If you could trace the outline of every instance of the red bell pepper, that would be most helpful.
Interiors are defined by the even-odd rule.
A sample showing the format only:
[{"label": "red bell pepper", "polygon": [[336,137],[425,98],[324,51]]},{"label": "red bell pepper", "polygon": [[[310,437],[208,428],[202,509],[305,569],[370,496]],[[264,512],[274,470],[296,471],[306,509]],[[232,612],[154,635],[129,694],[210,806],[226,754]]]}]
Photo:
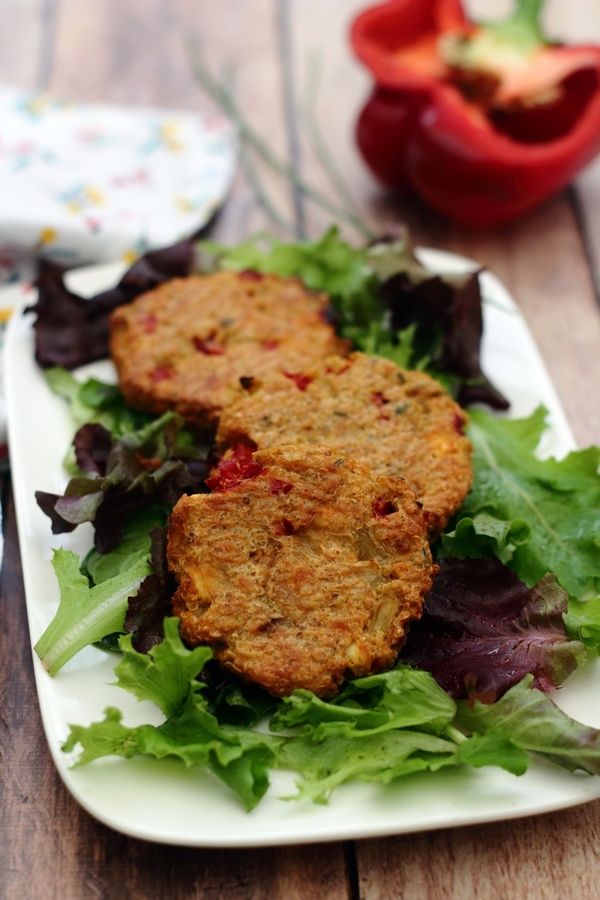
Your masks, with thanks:
[{"label": "red bell pepper", "polygon": [[517,217],[569,183],[580,169],[600,151],[600,46],[558,46],[545,40],[539,22],[544,0],[517,0],[515,12],[505,21],[477,25],[467,20],[460,0],[393,0],[362,12],[353,23],[351,37],[354,52],[373,74],[376,85],[357,122],[357,142],[367,164],[385,185],[396,188],[410,186],[432,206],[458,222],[476,227],[493,226]]}]

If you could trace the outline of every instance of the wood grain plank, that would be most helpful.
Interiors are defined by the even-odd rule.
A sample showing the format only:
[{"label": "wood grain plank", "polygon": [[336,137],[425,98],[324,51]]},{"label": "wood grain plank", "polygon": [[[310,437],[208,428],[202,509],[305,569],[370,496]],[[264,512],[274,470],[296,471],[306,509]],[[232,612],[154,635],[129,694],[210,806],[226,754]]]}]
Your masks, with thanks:
[{"label": "wood grain plank", "polygon": [[0,43],[2,51],[0,55],[0,83],[25,88],[34,88],[45,87],[44,78],[45,43],[53,9],[50,0],[3,0],[0,4]]},{"label": "wood grain plank", "polygon": [[[33,684],[13,508],[9,507],[0,619],[2,658],[11,660],[11,667],[0,669],[0,698],[6,713],[5,730],[6,744],[0,832],[3,850],[0,862],[0,893],[11,900],[25,896],[78,900],[89,897],[174,898],[304,898],[315,895],[341,900],[350,894],[343,845],[253,851],[218,852],[161,847],[129,839],[103,827],[82,811],[67,793],[54,770],[42,734]],[[234,61],[239,69],[239,98],[245,106],[262,109],[270,142],[284,155],[287,144],[281,82],[282,67],[273,0],[224,0],[215,16],[215,7],[184,0],[168,4],[156,0],[92,3],[62,0],[59,10],[50,86],[54,92],[80,100],[97,100],[196,109],[211,107],[193,78],[184,45],[189,35],[200,35],[209,63],[217,68]],[[239,179],[216,236],[233,241],[267,224],[264,216],[256,207],[251,189]],[[278,201],[290,217],[290,194],[287,184],[274,184]]]},{"label": "wood grain plank", "polygon": [[[348,55],[345,36],[348,22],[362,3],[346,3],[343,12],[317,0],[299,0],[294,6],[293,29],[298,70],[297,85],[306,77],[301,68],[310,48],[320,53],[325,68],[319,114],[326,127],[340,170],[346,175],[370,219],[383,229],[400,220],[408,222],[418,243],[446,248],[475,258],[499,274],[517,298],[540,346],[578,439],[583,443],[600,439],[600,423],[590,391],[580,390],[583,372],[589,384],[600,383],[600,323],[588,261],[572,204],[564,193],[520,221],[493,233],[474,233],[452,226],[414,200],[388,201],[365,173],[351,143],[353,121],[367,88],[365,77]],[[540,898],[562,896],[594,896],[600,865],[594,843],[600,824],[600,804],[539,819],[380,841],[360,842],[356,847],[360,895],[365,900],[393,897],[421,900],[444,898]],[[308,147],[303,154],[303,174],[325,185]],[[311,209],[308,219],[313,234],[328,224],[328,216]],[[476,5],[487,15],[501,11],[502,4],[482,0]],[[319,31],[309,24],[318,15]],[[569,854],[568,847],[578,848],[574,857]]]},{"label": "wood grain plank", "polygon": [[453,900],[555,900],[559,898],[592,898],[597,896],[598,873],[600,869],[600,801],[582,807],[540,817],[490,825],[435,832],[416,836],[364,842],[360,846],[360,895],[363,900]]},{"label": "wood grain plank", "polygon": [[[261,109],[263,126],[270,143],[280,156],[287,156],[287,137],[282,100],[281,60],[279,56],[275,0],[257,0],[253,3],[222,0],[217,16],[213,6],[184,0],[165,3],[154,0],[106,0],[102,3],[82,3],[77,0],[62,0],[57,26],[57,40],[51,86],[53,92],[82,101],[102,101],[194,110],[214,111],[214,106],[193,76],[189,49],[192,42],[198,43],[209,66],[220,79],[226,69],[232,70],[237,100],[244,109]],[[233,242],[252,232],[269,226],[270,222],[255,204],[253,191],[245,179],[238,177],[233,196],[219,224],[219,237]],[[274,202],[291,222],[289,186],[276,178],[270,186]]]},{"label": "wood grain plank", "polygon": [[[516,297],[533,332],[557,388],[578,441],[583,445],[600,440],[600,413],[587,392],[580,389],[582,372],[592,385],[600,382],[600,319],[584,241],[577,223],[577,215],[566,193],[560,194],[517,222],[502,229],[480,233],[457,228],[409,196],[390,201],[366,173],[352,144],[353,122],[368,88],[364,74],[352,59],[346,41],[348,23],[363,3],[346,2],[343,13],[332,4],[321,4],[316,0],[299,0],[293,7],[294,56],[298,61],[297,86],[306,79],[306,61],[312,49],[322,58],[324,70],[319,112],[340,170],[346,177],[367,216],[383,230],[400,220],[408,223],[418,244],[440,247],[470,256],[497,273]],[[303,155],[304,173],[321,186],[327,185],[307,147]],[[330,217],[311,207],[308,219],[311,233],[316,234],[330,222]],[[472,5],[475,12],[491,14],[505,8],[507,3],[481,1]],[[310,25],[318,15],[319,30]]]}]

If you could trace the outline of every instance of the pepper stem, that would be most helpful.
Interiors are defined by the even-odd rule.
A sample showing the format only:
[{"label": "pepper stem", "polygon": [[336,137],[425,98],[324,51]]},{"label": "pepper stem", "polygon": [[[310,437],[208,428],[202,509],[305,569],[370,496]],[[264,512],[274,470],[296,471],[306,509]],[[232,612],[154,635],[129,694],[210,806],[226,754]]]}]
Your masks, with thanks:
[{"label": "pepper stem", "polygon": [[522,20],[538,28],[540,27],[540,20],[542,11],[545,4],[546,0],[517,0],[515,9],[512,18]]},{"label": "pepper stem", "polygon": [[546,43],[542,28],[541,19],[546,0],[516,0],[514,11],[503,21],[492,23],[488,23],[484,26],[486,30],[493,33],[505,41],[523,49],[532,49]]}]

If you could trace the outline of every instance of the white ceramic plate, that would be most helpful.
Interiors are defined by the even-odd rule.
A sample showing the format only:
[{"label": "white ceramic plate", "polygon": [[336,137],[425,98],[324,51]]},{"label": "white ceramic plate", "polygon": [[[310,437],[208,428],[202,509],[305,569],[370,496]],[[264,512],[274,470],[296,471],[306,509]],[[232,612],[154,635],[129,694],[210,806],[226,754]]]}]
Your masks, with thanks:
[{"label": "white ceramic plate", "polygon": [[[327,807],[278,799],[293,792],[293,776],[273,772],[271,790],[254,811],[246,814],[225,787],[212,776],[169,761],[105,759],[75,770],[68,768],[73,759],[60,751],[69,722],[84,724],[100,719],[106,705],[121,707],[127,725],[162,721],[156,708],[111,685],[115,659],[92,647],[85,649],[52,680],[34,655],[34,668],[41,711],[51,754],[66,786],[81,805],[101,822],[132,836],[172,844],[211,847],[263,846],[381,836],[527,816],[580,804],[600,796],[600,778],[569,773],[548,763],[537,762],[520,778],[497,769],[419,774],[400,779],[393,785],[348,784],[338,789]],[[74,430],[64,402],[51,394],[33,360],[31,316],[14,315],[7,338],[5,368],[11,459],[31,639],[35,643],[55,613],[59,596],[50,562],[51,548],[60,544],[84,554],[91,542],[91,531],[81,527],[72,535],[51,538],[48,521],[34,501],[35,489],[61,493],[66,479],[60,462]],[[485,335],[483,357],[485,370],[512,402],[511,416],[528,415],[541,401],[550,409],[551,427],[544,449],[562,455],[574,442],[557,397],[529,331],[508,292],[489,272],[482,277],[485,296]],[[560,707],[579,720],[600,728],[600,663],[576,673],[556,696]],[[81,293],[92,293],[113,284],[121,269],[115,265],[83,269],[70,275],[70,284]],[[423,261],[437,271],[463,271],[474,264],[462,258],[430,250],[422,252]],[[100,377],[112,377],[109,362],[86,368]],[[21,287],[4,296],[7,302],[23,304]]]}]

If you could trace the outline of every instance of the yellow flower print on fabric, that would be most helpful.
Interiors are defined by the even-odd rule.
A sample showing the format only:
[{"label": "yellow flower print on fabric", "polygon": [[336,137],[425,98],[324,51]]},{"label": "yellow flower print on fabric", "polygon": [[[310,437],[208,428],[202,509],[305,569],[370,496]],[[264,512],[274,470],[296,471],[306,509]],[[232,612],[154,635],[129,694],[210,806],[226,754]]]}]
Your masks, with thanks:
[{"label": "yellow flower print on fabric", "polygon": [[39,247],[46,246],[55,242],[57,237],[57,232],[55,228],[49,227],[45,227],[39,232],[37,244]]},{"label": "yellow flower print on fabric", "polygon": [[176,121],[165,121],[160,127],[160,138],[163,144],[168,151],[176,153],[181,152],[184,146],[180,136],[180,124]]},{"label": "yellow flower print on fabric", "polygon": [[87,185],[84,190],[85,196],[90,205],[104,205],[106,201],[104,193],[93,185]]},{"label": "yellow flower print on fabric", "polygon": [[131,248],[126,250],[122,253],[122,261],[126,263],[131,264],[138,258],[139,254],[136,250]]},{"label": "yellow flower print on fabric", "polygon": [[192,200],[185,195],[182,194],[175,196],[174,201],[176,208],[181,212],[185,214],[191,213],[195,211],[196,207]]}]

